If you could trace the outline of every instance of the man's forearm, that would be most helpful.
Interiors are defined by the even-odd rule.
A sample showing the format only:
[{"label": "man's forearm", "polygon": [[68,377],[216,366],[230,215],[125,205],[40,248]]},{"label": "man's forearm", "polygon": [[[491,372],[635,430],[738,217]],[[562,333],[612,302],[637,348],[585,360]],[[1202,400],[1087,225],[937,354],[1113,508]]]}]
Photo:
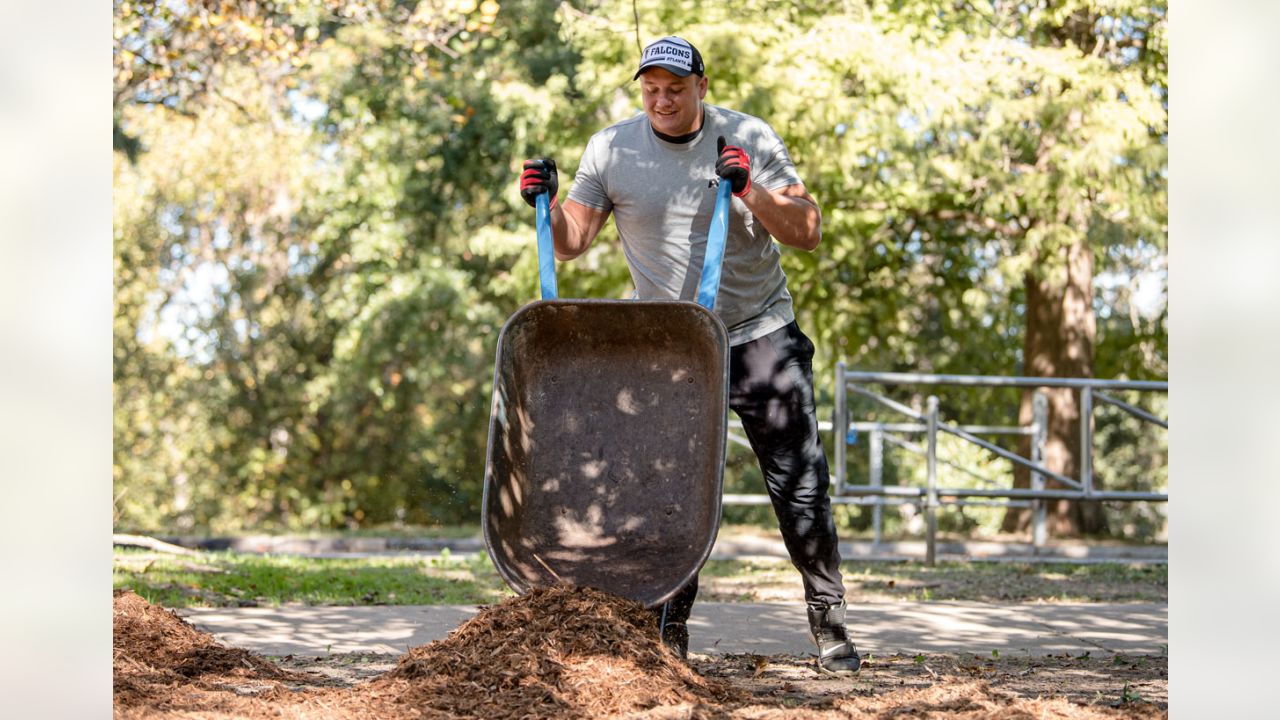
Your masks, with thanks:
[{"label": "man's forearm", "polygon": [[552,209],[550,215],[555,255],[558,260],[570,260],[582,254],[588,249],[609,215],[607,211],[596,210],[567,199]]},{"label": "man's forearm", "polygon": [[807,251],[813,251],[821,242],[821,213],[815,202],[802,190],[787,192],[788,188],[778,191],[772,191],[753,185],[742,200],[755,217],[776,240],[785,245]]},{"label": "man's forearm", "polygon": [[573,227],[571,218],[563,212],[562,206],[558,205],[550,213],[552,231],[556,260],[570,260],[582,254],[586,250],[586,245],[580,241],[582,234]]},{"label": "man's forearm", "polygon": [[558,204],[552,211],[552,241],[556,249],[556,260],[571,260],[582,254],[582,250],[575,242],[571,242],[571,234],[576,234],[570,232],[570,220]]}]

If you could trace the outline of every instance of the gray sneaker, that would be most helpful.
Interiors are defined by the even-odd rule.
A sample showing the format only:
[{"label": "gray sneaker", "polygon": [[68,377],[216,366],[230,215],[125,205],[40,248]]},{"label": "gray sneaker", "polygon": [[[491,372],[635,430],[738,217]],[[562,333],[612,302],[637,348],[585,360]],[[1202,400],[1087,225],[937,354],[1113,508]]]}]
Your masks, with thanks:
[{"label": "gray sneaker", "polygon": [[844,623],[846,606],[843,601],[838,605],[808,606],[808,617],[812,635],[818,650],[817,657],[817,668],[819,672],[830,675],[851,676],[857,673],[861,664],[860,658],[855,645],[848,637]]}]

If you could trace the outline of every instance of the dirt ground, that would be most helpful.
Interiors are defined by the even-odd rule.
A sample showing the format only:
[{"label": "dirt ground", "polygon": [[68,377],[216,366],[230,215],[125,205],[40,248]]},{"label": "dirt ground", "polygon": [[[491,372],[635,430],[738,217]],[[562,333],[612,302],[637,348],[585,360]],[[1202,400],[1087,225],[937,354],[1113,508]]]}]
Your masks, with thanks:
[{"label": "dirt ground", "polygon": [[866,718],[1167,718],[1167,659],[1163,657],[1079,657],[1017,658],[962,656],[872,657],[855,679],[831,679],[815,674],[810,657],[694,654],[686,665],[660,645],[649,614],[634,603],[580,588],[553,588],[485,608],[446,637],[398,656],[344,655],[266,659],[241,649],[224,647],[171,612],[126,591],[113,597],[115,718],[481,718],[499,720],[522,718],[693,718],[742,719],[821,718],[859,720]]},{"label": "dirt ground", "polygon": [[[688,664],[703,676],[722,679],[745,691],[762,704],[791,708],[818,708],[841,697],[882,695],[905,689],[916,690],[961,686],[980,680],[992,691],[1026,699],[1061,699],[1083,707],[1121,708],[1129,704],[1135,711],[1132,717],[1160,717],[1148,711],[1168,706],[1168,657],[1132,656],[1077,657],[1071,656],[996,658],[969,655],[877,656],[866,661],[856,680],[840,680],[815,673],[812,656],[727,654],[705,655],[693,653]],[[284,669],[323,675],[325,684],[348,688],[393,670],[400,656],[385,654],[334,654],[323,657],[288,656],[274,659]]]}]

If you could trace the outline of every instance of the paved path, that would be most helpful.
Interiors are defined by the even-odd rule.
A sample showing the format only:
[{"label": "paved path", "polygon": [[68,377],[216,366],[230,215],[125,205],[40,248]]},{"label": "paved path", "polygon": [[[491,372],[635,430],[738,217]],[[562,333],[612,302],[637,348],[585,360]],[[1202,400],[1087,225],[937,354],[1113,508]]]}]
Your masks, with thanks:
[{"label": "paved path", "polygon": [[[989,657],[993,649],[1002,654],[1160,654],[1167,651],[1168,613],[1166,604],[1071,604],[999,605],[972,602],[866,603],[849,607],[848,624],[861,651],[884,655],[896,653],[972,653]],[[442,637],[476,612],[475,606],[406,606],[328,607],[285,606],[278,608],[191,608],[178,613],[227,644],[269,655],[323,655],[327,653],[398,653]],[[691,651],[701,653],[807,654],[812,650],[802,603],[698,603],[690,620]]]}]

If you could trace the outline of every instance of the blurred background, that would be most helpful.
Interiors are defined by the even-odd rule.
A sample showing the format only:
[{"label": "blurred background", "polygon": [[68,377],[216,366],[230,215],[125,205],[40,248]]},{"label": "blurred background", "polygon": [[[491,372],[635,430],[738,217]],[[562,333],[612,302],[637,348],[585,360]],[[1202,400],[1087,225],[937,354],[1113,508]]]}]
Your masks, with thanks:
[{"label": "blurred background", "polygon": [[[172,535],[310,531],[401,532],[478,523],[496,336],[507,316],[538,296],[532,213],[515,191],[520,164],[527,157],[555,157],[565,194],[590,134],[641,111],[633,74],[643,44],[676,33],[702,50],[710,83],[707,101],[760,116],[782,136],[824,219],[823,244],[814,252],[782,251],[801,326],[814,339],[819,416],[830,418],[836,362],[862,370],[1163,380],[1168,378],[1168,128],[1167,3],[1124,0],[1003,1],[723,2],[497,0],[192,2],[114,2],[114,525],[117,531]],[[1167,492],[1167,434],[1110,406],[1094,411],[1094,484],[1102,489]],[[1058,503],[1054,508],[1053,534],[1161,542],[1168,536],[1163,503]],[[563,297],[625,297],[631,292],[625,262],[610,224],[588,254],[558,268]],[[1030,395],[1015,388],[938,390],[944,420],[976,424],[1026,423]],[[961,488],[978,475],[1028,481],[1004,460],[944,437],[938,453],[955,464],[939,467],[940,484]],[[992,537],[1027,531],[1026,509],[952,508],[938,518],[942,531]],[[1046,464],[1076,477],[1079,397],[1053,393]],[[750,451],[730,452],[726,492],[763,491]],[[886,484],[919,483],[925,461],[913,453],[893,453],[885,462]],[[840,506],[837,519],[847,535],[867,532],[870,508]],[[726,520],[773,525],[767,507],[729,506]],[[1167,418],[1165,394],[1119,394],[1124,399]],[[886,513],[886,535],[915,532],[910,514]],[[894,398],[920,410],[926,390],[896,387]],[[849,476],[865,483],[866,453],[850,450]],[[868,406],[854,409],[857,419],[890,419]]]}]

